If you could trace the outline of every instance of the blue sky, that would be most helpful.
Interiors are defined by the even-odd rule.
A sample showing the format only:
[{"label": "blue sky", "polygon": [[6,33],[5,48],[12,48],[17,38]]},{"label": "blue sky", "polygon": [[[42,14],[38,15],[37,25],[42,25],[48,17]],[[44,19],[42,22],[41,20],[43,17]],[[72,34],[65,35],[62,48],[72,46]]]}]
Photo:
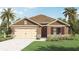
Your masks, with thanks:
[{"label": "blue sky", "polygon": [[[60,18],[60,17],[64,18],[63,11],[64,13],[64,7],[15,7],[17,8],[13,8],[13,9],[16,14],[17,18],[21,18],[28,17],[29,19],[29,17],[37,15],[42,14],[55,18]],[[0,12],[2,9],[3,8],[0,8]],[[78,7],[75,8],[79,9]],[[79,13],[79,10],[78,11]]]},{"label": "blue sky", "polygon": [[60,7],[37,7],[29,8],[25,8],[21,7],[23,8],[13,8],[15,9],[15,13],[16,13],[18,17],[29,17],[34,16],[39,14],[43,14],[54,18],[59,18],[60,17],[64,18],[63,12],[64,10],[64,8]]}]

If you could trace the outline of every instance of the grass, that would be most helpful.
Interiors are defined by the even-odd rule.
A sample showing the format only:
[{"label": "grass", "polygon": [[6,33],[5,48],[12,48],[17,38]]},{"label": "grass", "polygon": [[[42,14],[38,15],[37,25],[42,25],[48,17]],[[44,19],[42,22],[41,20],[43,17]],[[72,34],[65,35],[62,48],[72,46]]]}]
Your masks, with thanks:
[{"label": "grass", "polygon": [[22,51],[79,51],[79,40],[61,40],[57,41],[38,41],[32,42],[29,46],[25,47]]}]

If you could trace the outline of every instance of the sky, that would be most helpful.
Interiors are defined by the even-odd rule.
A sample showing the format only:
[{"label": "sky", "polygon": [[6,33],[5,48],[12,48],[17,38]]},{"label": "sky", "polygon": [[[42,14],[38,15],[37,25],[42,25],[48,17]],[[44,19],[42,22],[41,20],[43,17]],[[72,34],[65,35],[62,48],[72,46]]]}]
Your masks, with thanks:
[{"label": "sky", "polygon": [[28,17],[28,18],[33,16],[41,14],[49,16],[55,18],[59,18],[60,17],[64,18],[63,11],[64,13],[64,8],[59,7],[61,8],[57,7],[35,7],[25,8],[21,7],[23,8],[14,8],[15,10],[16,15],[17,13],[18,18],[21,17]]},{"label": "sky", "polygon": [[[15,7],[17,8],[12,8],[16,16],[16,18],[22,18],[27,17],[27,18],[41,14],[49,16],[53,18],[57,18],[55,19],[62,17],[60,18],[64,18],[64,13],[63,15],[64,9],[64,7]],[[78,14],[79,12],[79,8],[77,7],[76,6],[77,10]],[[3,8],[0,8],[0,12],[1,12]]]}]

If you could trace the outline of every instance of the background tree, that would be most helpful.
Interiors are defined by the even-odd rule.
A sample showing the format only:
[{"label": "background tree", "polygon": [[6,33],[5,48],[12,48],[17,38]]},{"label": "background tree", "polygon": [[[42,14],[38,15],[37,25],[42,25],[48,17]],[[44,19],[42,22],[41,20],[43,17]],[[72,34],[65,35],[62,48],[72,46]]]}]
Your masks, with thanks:
[{"label": "background tree", "polygon": [[76,17],[77,13],[77,9],[73,7],[67,7],[69,8],[64,8],[65,11],[63,13],[66,18],[68,17],[68,21],[67,21],[70,25],[71,30],[72,34],[76,34],[75,28],[77,23],[77,18]]}]

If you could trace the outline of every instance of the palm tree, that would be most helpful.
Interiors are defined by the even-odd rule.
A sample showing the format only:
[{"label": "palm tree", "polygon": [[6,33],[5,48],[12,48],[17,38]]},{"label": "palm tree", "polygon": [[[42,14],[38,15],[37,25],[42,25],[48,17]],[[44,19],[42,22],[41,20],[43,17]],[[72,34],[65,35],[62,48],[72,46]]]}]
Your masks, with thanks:
[{"label": "palm tree", "polygon": [[[5,32],[7,31],[8,32],[10,27],[8,26],[10,25],[12,20],[14,20],[15,16],[15,15],[11,8],[6,8],[8,9],[3,9],[2,13],[1,11],[1,16],[0,17],[2,20],[1,27],[2,25],[2,31],[4,34],[5,39],[6,37],[5,33],[6,34]],[[5,24],[6,24],[6,25],[5,26]]]},{"label": "palm tree", "polygon": [[68,20],[73,19],[73,21],[77,13],[77,9],[76,9],[73,7],[69,7],[64,9],[65,11],[63,13],[66,18],[68,17]]},{"label": "palm tree", "polygon": [[11,8],[6,8],[8,9],[3,9],[3,11],[1,13],[1,17],[2,21],[6,21],[7,23],[7,31],[12,20],[14,20],[15,16],[15,15]]},{"label": "palm tree", "polygon": [[75,32],[75,28],[74,28],[76,24],[77,19],[76,18],[77,13],[77,9],[73,7],[69,7],[64,9],[65,11],[63,13],[66,19],[68,16],[68,21],[66,21],[70,24],[72,32],[74,33]]}]

